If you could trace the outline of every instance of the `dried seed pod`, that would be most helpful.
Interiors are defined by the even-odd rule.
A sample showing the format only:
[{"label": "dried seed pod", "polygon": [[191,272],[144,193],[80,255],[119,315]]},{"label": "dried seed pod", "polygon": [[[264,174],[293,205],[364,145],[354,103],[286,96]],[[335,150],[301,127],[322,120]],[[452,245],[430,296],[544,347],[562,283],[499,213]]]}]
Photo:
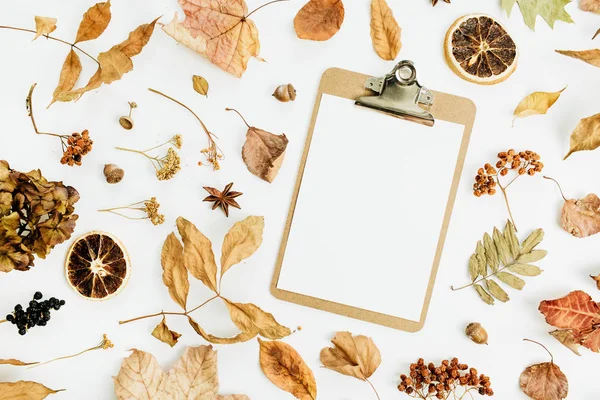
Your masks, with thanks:
[{"label": "dried seed pod", "polygon": [[124,170],[118,167],[117,165],[113,164],[106,164],[104,168],[104,174],[106,178],[106,181],[110,184],[115,184],[121,181],[124,176]]},{"label": "dried seed pod", "polygon": [[282,102],[294,101],[296,97],[296,91],[292,84],[285,84],[277,87],[274,92],[273,95],[276,99]]},{"label": "dried seed pod", "polygon": [[481,325],[480,323],[475,322],[467,325],[465,332],[468,337],[474,342],[478,344],[488,344],[488,335],[485,329]]},{"label": "dried seed pod", "polygon": [[131,119],[132,110],[137,107],[137,103],[133,102],[129,102],[129,113],[127,116],[123,116],[119,118],[119,122],[122,127],[127,130],[131,130],[134,126],[134,122],[132,118]]}]

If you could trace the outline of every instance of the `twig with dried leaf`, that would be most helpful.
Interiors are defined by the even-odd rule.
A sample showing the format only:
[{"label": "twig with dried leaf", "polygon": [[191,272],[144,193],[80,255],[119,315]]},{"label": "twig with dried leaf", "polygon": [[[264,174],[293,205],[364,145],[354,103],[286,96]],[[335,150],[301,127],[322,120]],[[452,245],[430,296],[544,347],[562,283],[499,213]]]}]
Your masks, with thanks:
[{"label": "twig with dried leaf", "polygon": [[[494,227],[493,235],[485,234],[482,241],[478,241],[475,252],[471,256],[469,262],[469,274],[472,282],[456,289],[453,285],[451,289],[455,291],[473,286],[482,300],[488,304],[493,305],[495,298],[502,302],[509,301],[509,296],[493,278],[497,279],[513,288],[520,290],[525,286],[525,281],[507,271],[523,276],[536,276],[542,273],[540,268],[530,263],[543,259],[548,251],[536,249],[537,245],[543,240],[544,234],[543,229],[535,229],[520,245],[514,226],[508,220],[503,233]],[[485,282],[485,289],[480,283]]]},{"label": "twig with dried leaf", "polygon": [[[280,339],[291,334],[290,329],[279,324],[271,314],[250,303],[235,303],[222,296],[220,291],[223,275],[233,266],[248,258],[257,251],[262,241],[264,217],[250,216],[242,221],[236,222],[225,236],[222,247],[220,275],[217,279],[217,268],[211,242],[189,221],[181,217],[177,218],[177,227],[183,242],[183,246],[174,233],[169,234],[163,246],[161,260],[163,271],[163,281],[173,300],[185,311],[181,312],[160,312],[118,322],[124,324],[142,319],[160,316],[164,317],[151,334],[158,339],[172,346],[176,344],[180,334],[170,330],[166,324],[166,315],[185,316],[195,331],[208,342],[218,344],[227,344],[245,342],[259,335],[268,339]],[[222,300],[229,311],[231,320],[241,332],[233,338],[219,338],[208,333],[189,315],[217,298]],[[187,304],[189,285],[188,273],[199,280],[216,295],[192,309],[188,309]]]},{"label": "twig with dried leaf", "polygon": [[[200,151],[206,158],[209,164],[213,165],[213,170],[220,170],[219,160],[223,159],[224,157],[223,153],[216,143],[214,139],[218,137],[209,131],[207,127],[204,123],[194,111],[189,107],[183,103],[155,89],[149,88],[148,90],[152,92],[160,95],[166,98],[179,105],[187,110],[197,119],[208,138],[208,147]],[[203,162],[198,162],[198,165],[203,165]]]}]

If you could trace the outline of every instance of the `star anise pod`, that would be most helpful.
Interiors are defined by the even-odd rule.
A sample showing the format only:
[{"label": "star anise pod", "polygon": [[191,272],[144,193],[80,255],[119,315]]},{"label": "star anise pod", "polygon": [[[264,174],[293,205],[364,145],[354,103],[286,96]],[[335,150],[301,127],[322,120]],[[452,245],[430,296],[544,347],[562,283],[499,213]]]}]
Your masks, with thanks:
[{"label": "star anise pod", "polygon": [[235,200],[235,198],[240,196],[244,193],[234,191],[230,191],[233,185],[233,182],[231,182],[221,191],[211,187],[203,187],[210,195],[206,197],[203,201],[208,202],[214,202],[212,209],[215,209],[219,207],[223,210],[227,218],[229,214],[229,206],[241,209],[239,205]]},{"label": "star anise pod", "polygon": [[[436,6],[439,0],[432,0],[432,6]],[[442,0],[446,3],[451,3],[451,0]]]}]

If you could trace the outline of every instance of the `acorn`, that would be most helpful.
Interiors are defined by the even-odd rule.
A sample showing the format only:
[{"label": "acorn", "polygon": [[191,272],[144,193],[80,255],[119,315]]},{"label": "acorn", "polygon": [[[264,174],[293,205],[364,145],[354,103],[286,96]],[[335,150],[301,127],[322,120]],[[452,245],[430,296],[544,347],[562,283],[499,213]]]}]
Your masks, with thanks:
[{"label": "acorn", "polygon": [[294,101],[296,97],[296,91],[292,84],[285,84],[277,87],[272,95],[278,100],[282,102]]},{"label": "acorn", "polygon": [[129,102],[129,114],[125,116],[123,116],[119,118],[119,122],[122,127],[127,130],[131,130],[134,126],[134,122],[132,118],[131,119],[132,110],[137,107],[137,103],[133,102]]},{"label": "acorn", "polygon": [[488,344],[488,335],[485,329],[481,325],[480,323],[474,322],[469,324],[468,324],[465,330],[465,334],[475,343],[480,344]]},{"label": "acorn", "polygon": [[123,179],[124,175],[124,170],[118,167],[117,165],[113,164],[106,164],[104,168],[104,174],[106,178],[106,181],[110,184],[114,184],[118,183]]}]

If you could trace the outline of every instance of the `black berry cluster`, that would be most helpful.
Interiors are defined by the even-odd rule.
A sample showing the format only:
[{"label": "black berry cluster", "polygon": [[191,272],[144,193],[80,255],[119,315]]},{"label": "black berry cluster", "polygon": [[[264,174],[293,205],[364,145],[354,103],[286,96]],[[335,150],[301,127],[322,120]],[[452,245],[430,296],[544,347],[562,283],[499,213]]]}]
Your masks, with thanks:
[{"label": "black berry cluster", "polygon": [[54,297],[47,300],[41,301],[43,294],[39,291],[34,294],[33,299],[29,302],[29,306],[24,310],[21,304],[17,304],[14,308],[14,311],[6,316],[6,320],[17,326],[20,335],[25,335],[29,329],[35,326],[45,326],[51,317],[50,309],[58,310],[66,304],[65,300],[60,300]]}]

